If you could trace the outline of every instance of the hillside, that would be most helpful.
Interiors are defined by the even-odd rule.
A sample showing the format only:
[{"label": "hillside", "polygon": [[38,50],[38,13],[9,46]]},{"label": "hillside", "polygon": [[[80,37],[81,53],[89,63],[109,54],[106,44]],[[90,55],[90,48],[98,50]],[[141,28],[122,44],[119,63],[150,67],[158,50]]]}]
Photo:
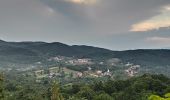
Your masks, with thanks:
[{"label": "hillside", "polygon": [[60,55],[60,56],[73,57],[89,57],[89,55],[100,55],[104,53],[111,53],[111,51],[109,50],[93,47],[87,46],[75,46],[77,45],[71,46],[57,42],[50,43],[40,42],[6,42],[1,40],[0,43],[0,64],[3,66],[5,66],[9,64],[31,64],[36,62],[45,60],[51,57],[54,57]]},{"label": "hillside", "polygon": [[3,67],[9,65],[16,64],[33,64],[40,61],[46,61],[48,58],[58,56],[72,57],[79,58],[89,58],[94,60],[99,61],[107,60],[112,58],[116,58],[120,59],[123,63],[127,63],[128,62],[141,65],[143,67],[165,66],[170,65],[170,50],[163,49],[157,50],[147,49],[149,50],[141,50],[143,49],[137,50],[117,51],[113,51],[101,48],[100,48],[89,46],[81,45],[83,46],[75,45],[72,46],[57,42],[50,43],[42,42],[8,42],[0,40],[0,65]]}]

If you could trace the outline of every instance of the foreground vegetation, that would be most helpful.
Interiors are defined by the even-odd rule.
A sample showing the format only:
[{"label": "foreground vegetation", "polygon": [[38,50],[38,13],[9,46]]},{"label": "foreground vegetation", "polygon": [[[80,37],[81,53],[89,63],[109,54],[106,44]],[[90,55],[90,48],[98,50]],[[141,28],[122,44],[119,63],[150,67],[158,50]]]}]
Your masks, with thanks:
[{"label": "foreground vegetation", "polygon": [[170,79],[166,77],[163,75],[155,75],[145,74],[143,75],[138,77],[134,77],[130,79],[124,80],[116,80],[108,79],[107,81],[95,80],[93,82],[89,83],[81,82],[82,81],[77,82],[73,82],[68,84],[58,83],[53,80],[45,80],[45,79],[41,82],[37,83],[33,78],[29,78],[28,76],[23,77],[19,77],[5,76],[1,75],[0,80],[0,100],[169,100],[168,96],[169,97],[170,97],[168,93],[170,92]]}]

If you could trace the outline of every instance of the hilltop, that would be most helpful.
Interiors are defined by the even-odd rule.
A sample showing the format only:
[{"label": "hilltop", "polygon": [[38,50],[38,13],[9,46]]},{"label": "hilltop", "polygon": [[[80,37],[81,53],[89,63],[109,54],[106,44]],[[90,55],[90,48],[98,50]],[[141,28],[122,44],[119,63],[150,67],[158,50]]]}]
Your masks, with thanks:
[{"label": "hilltop", "polygon": [[57,57],[64,57],[63,60],[67,59],[64,63],[67,61],[74,61],[77,59],[89,59],[98,66],[101,63],[106,63],[101,67],[112,66],[107,63],[111,61],[112,65],[115,63],[115,60],[121,63],[125,64],[129,63],[137,65],[140,65],[141,67],[140,71],[149,72],[159,72],[164,73],[164,72],[169,70],[168,66],[170,66],[170,50],[166,49],[142,49],[134,50],[118,51],[114,51],[102,48],[90,46],[82,45],[69,45],[58,42],[47,43],[45,42],[8,42],[1,40],[0,43],[0,65],[2,68],[9,67],[21,67],[36,66],[37,63],[41,63],[41,66],[46,66],[50,63],[52,65],[53,65],[57,62],[54,61],[49,63],[49,59]]}]

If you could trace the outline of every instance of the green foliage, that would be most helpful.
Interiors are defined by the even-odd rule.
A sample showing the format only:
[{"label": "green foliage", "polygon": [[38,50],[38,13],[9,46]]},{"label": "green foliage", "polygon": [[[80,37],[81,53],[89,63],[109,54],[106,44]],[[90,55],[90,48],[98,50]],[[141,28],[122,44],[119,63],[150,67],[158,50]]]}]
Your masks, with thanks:
[{"label": "green foliage", "polygon": [[73,96],[71,98],[70,96],[68,100],[88,100],[86,99],[81,97],[81,98]]},{"label": "green foliage", "polygon": [[92,100],[95,94],[95,93],[90,87],[86,86],[84,86],[84,88],[83,86],[77,94],[78,97],[84,97],[89,100]]},{"label": "green foliage", "polygon": [[4,98],[4,86],[3,81],[4,83],[4,78],[3,74],[0,74],[0,100],[2,99],[3,100]]},{"label": "green foliage", "polygon": [[111,96],[105,93],[101,94],[98,96],[96,96],[95,95],[94,100],[114,100]]},{"label": "green foliage", "polygon": [[54,83],[53,84],[51,90],[51,100],[64,100],[64,99],[60,92],[59,91],[59,86],[56,82]]},{"label": "green foliage", "polygon": [[170,93],[168,93],[166,94],[165,95],[166,98],[170,98]]},{"label": "green foliage", "polygon": [[[13,76],[8,76],[8,79],[4,81],[4,78],[0,78],[0,84],[1,82],[0,87],[1,91],[0,92],[2,95],[0,100],[53,100],[149,100],[169,100],[170,95],[169,92],[170,83],[170,79],[162,75],[154,75],[146,74],[138,77],[134,77],[130,79],[124,80],[110,80],[112,79],[105,81],[99,80],[93,81],[90,83],[88,83],[89,79],[84,79],[84,82],[79,80],[83,80],[83,78],[78,80],[75,84],[75,79],[73,83],[66,83],[64,82],[59,84],[55,82],[53,83],[52,84],[53,80],[48,79],[49,82],[45,84],[43,82],[47,80],[42,80],[42,81],[38,83],[32,78],[26,78],[26,76],[20,76],[20,74],[16,75],[17,74],[12,74]],[[14,80],[13,77],[15,75],[16,78]],[[156,95],[151,95],[153,94],[158,94]],[[164,96],[162,95],[165,94]]]},{"label": "green foliage", "polygon": [[165,99],[160,97],[160,96],[155,95],[151,95],[148,99],[149,100],[165,100]]},{"label": "green foliage", "polygon": [[165,97],[161,97],[157,95],[152,95],[147,99],[150,100],[170,100],[170,93],[168,93],[163,96]]}]

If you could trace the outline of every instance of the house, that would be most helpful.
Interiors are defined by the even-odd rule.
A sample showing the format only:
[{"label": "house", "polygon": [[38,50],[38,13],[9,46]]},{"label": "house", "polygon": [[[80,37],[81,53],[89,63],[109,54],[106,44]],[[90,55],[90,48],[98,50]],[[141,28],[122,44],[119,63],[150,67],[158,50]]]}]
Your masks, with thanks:
[{"label": "house", "polygon": [[108,68],[107,72],[106,72],[102,75],[107,76],[112,76],[112,75],[109,69]]},{"label": "house", "polygon": [[80,78],[81,77],[83,76],[83,73],[79,72],[75,74],[77,75],[76,76]]},{"label": "house", "polygon": [[53,74],[58,73],[59,69],[59,67],[52,67],[50,68],[49,69],[49,74]]},{"label": "house", "polygon": [[38,71],[34,71],[34,73],[36,77],[44,75],[44,70],[36,70]]},{"label": "house", "polygon": [[97,70],[96,73],[98,76],[104,75],[103,74],[101,70]]}]

